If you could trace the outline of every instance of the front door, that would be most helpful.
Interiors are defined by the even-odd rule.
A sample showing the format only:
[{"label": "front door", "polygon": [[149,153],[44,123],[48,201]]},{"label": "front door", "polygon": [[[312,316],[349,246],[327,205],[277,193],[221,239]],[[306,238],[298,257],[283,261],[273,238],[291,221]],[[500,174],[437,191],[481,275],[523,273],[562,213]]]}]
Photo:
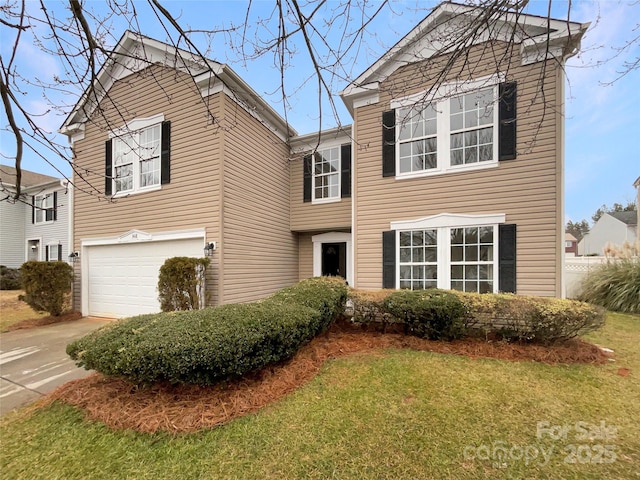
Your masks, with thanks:
[{"label": "front door", "polygon": [[322,243],[322,276],[340,276],[346,279],[347,277],[346,264],[346,242],[342,242],[338,243]]}]

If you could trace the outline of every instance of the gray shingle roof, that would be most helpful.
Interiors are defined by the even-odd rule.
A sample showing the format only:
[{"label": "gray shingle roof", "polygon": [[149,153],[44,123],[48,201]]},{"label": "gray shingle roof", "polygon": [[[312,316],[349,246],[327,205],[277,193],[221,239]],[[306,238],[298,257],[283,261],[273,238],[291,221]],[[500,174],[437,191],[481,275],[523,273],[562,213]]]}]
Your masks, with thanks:
[{"label": "gray shingle roof", "polygon": [[609,214],[618,220],[628,225],[637,225],[637,211],[633,211],[611,212]]},{"label": "gray shingle roof", "polygon": [[[26,188],[51,182],[58,180],[56,177],[54,177],[38,173],[22,169],[22,173],[21,184],[22,188]],[[13,167],[5,165],[0,165],[0,181],[3,186],[15,186],[16,182],[16,169]]]}]

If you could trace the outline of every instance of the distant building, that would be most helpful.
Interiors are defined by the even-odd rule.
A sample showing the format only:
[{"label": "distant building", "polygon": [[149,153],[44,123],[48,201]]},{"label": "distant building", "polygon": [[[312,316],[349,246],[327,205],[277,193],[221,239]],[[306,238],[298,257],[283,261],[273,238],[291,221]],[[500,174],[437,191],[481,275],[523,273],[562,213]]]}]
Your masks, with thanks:
[{"label": "distant building", "polygon": [[626,242],[634,243],[637,237],[638,215],[637,211],[624,211],[622,212],[613,212],[603,214],[593,227],[581,240],[578,244],[578,255],[603,255],[607,244],[620,246]]},{"label": "distant building", "polygon": [[572,257],[577,256],[577,246],[578,242],[575,236],[568,232],[565,232],[565,256]]}]

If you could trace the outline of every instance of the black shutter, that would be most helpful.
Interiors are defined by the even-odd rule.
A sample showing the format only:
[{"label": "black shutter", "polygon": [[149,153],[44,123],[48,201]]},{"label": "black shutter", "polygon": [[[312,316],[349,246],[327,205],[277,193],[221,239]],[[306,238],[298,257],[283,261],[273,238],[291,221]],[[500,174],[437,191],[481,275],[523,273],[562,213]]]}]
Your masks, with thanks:
[{"label": "black shutter", "polygon": [[58,208],[57,201],[57,192],[54,192],[53,195],[53,220],[56,221],[57,221],[57,206]]},{"label": "black shutter", "polygon": [[352,144],[345,144],[341,146],[341,197],[346,198],[351,197],[351,168],[352,158],[351,154]]},{"label": "black shutter", "polygon": [[500,224],[499,229],[498,247],[499,249],[499,266],[498,270],[499,284],[499,292],[516,293],[516,224]]},{"label": "black shutter", "polygon": [[49,262],[49,253],[50,247],[51,246],[47,245],[45,247],[45,261]]},{"label": "black shutter", "polygon": [[170,183],[170,161],[171,139],[171,121],[163,121],[161,129],[161,184],[166,184]]},{"label": "black shutter", "polygon": [[35,202],[35,196],[32,196],[32,224],[35,224],[35,209],[36,211]]},{"label": "black shutter", "polygon": [[499,90],[499,160],[502,161],[515,159],[517,155],[516,148],[516,109],[517,87],[516,82],[500,83]]},{"label": "black shutter", "polygon": [[105,147],[105,195],[112,195],[112,177],[113,173],[112,168],[112,141],[111,139],[106,142]]},{"label": "black shutter", "polygon": [[384,111],[382,115],[382,149],[383,177],[391,177],[395,176],[396,169],[395,160],[396,143],[395,126],[395,110]]},{"label": "black shutter", "polygon": [[60,244],[58,244],[58,255],[57,257],[58,261],[62,261],[62,245]]},{"label": "black shutter", "polygon": [[382,231],[382,288],[389,288],[396,289],[396,284],[396,230]]},{"label": "black shutter", "polygon": [[306,155],[303,160],[303,198],[304,202],[311,202],[312,198],[312,155]]}]

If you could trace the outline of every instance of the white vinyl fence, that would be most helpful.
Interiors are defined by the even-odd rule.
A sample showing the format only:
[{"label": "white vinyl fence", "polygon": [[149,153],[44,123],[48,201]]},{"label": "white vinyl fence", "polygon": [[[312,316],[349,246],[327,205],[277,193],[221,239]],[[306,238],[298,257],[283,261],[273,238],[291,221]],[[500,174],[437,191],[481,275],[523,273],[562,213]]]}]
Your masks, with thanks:
[{"label": "white vinyl fence", "polygon": [[565,257],[565,264],[564,278],[565,284],[565,298],[575,298],[580,292],[580,285],[584,277],[589,271],[607,261],[607,258],[603,256],[588,256],[584,257]]}]

